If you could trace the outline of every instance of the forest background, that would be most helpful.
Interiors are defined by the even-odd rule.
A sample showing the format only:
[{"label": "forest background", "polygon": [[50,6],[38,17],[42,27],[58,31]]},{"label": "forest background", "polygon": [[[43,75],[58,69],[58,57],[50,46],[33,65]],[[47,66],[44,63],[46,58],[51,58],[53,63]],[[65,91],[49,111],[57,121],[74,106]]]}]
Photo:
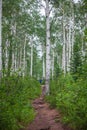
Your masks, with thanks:
[{"label": "forest background", "polygon": [[[87,130],[87,0],[81,0],[76,2],[72,0],[48,0],[44,1],[38,0],[4,0],[0,0],[0,107],[1,111],[0,116],[0,130],[15,130],[20,128],[26,126],[27,123],[32,121],[35,117],[35,113],[31,105],[31,101],[35,98],[40,95],[40,85],[37,80],[41,79],[45,82],[46,86],[46,100],[50,103],[51,107],[55,107],[60,110],[63,116],[62,122],[67,123],[72,127],[77,130]],[[44,14],[43,15],[42,10],[44,10]]]}]

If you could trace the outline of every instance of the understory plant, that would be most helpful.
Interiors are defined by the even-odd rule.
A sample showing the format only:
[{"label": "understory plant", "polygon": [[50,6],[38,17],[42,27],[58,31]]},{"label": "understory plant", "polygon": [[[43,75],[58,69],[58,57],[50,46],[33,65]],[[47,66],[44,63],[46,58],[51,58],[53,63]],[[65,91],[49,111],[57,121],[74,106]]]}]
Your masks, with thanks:
[{"label": "understory plant", "polygon": [[58,80],[54,81],[52,81],[50,92],[50,96],[47,96],[47,100],[51,105],[51,107],[55,107],[61,112],[62,118],[62,122],[65,124],[67,124],[72,128],[76,130],[87,130],[87,80],[85,80],[86,76],[85,78],[83,77],[79,77],[77,81],[74,81],[73,77],[71,76],[73,75],[67,74],[69,75],[59,77]]},{"label": "understory plant", "polygon": [[31,103],[33,99],[34,99],[40,95],[40,86],[38,82],[34,79],[29,77],[21,77],[17,75],[12,75],[14,76],[6,77],[2,78],[1,82],[0,83],[0,111],[1,109],[0,116],[0,130],[17,130],[24,127],[33,120],[35,116],[35,112],[33,108]]}]

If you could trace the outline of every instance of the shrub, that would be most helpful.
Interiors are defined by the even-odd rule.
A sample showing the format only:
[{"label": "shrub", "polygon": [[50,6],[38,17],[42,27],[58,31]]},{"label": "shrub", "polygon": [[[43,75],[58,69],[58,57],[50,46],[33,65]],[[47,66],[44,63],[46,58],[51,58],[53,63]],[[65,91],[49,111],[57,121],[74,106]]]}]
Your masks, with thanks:
[{"label": "shrub", "polygon": [[[77,129],[80,130],[80,129],[82,130],[86,130],[87,126],[87,113],[86,115],[87,111],[87,87],[86,83],[87,81],[85,81],[81,79],[80,79],[76,82],[72,82],[73,80],[70,81],[70,79],[69,77],[66,81],[65,79],[65,82],[63,86],[66,86],[62,89],[61,89],[59,93],[57,94],[56,99],[57,104],[57,108],[60,109],[64,117],[63,118],[63,122],[66,123],[70,124],[70,126],[77,130]],[[66,77],[65,78],[66,80]]]},{"label": "shrub", "polygon": [[76,130],[87,130],[87,82],[84,78],[80,77],[79,77],[77,81],[74,81],[71,75],[67,74],[69,75],[59,77],[57,81],[52,81],[51,84],[50,94],[47,98],[46,96],[47,101],[51,104],[51,107],[55,107],[59,110],[60,110],[61,113],[63,118],[62,119],[63,123],[68,124],[73,128]]},{"label": "shrub", "polygon": [[20,77],[16,75],[15,76],[5,77],[1,80],[0,93],[0,110],[1,108],[0,117],[0,130],[17,130],[21,127],[24,127],[25,125],[33,120],[35,116],[35,112],[32,107],[31,102],[33,99],[40,95],[40,86],[38,82],[34,79],[27,77]]}]

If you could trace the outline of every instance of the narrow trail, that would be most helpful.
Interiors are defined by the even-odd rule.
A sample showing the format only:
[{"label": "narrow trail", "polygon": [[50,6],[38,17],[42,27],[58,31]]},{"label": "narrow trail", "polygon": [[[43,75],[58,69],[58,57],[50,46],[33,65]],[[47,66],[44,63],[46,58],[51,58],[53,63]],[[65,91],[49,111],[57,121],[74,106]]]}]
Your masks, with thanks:
[{"label": "narrow trail", "polygon": [[53,109],[50,108],[48,103],[44,102],[45,101],[41,98],[39,98],[33,101],[33,106],[36,112],[36,118],[34,120],[25,130],[72,130],[68,128],[67,128],[63,125],[61,124],[60,119],[60,115],[57,110]]}]

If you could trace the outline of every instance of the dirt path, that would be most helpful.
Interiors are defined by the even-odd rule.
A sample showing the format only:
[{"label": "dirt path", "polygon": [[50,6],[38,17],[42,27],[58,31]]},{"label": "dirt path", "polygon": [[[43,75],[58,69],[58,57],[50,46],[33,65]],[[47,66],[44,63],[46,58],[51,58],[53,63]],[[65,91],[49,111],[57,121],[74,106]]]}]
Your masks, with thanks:
[{"label": "dirt path", "polygon": [[37,114],[35,119],[34,120],[25,130],[69,130],[71,129],[67,128],[61,124],[60,119],[60,114],[54,109],[50,109],[49,104],[44,102],[43,99],[39,98],[37,99],[33,102],[33,106],[35,109]]}]

